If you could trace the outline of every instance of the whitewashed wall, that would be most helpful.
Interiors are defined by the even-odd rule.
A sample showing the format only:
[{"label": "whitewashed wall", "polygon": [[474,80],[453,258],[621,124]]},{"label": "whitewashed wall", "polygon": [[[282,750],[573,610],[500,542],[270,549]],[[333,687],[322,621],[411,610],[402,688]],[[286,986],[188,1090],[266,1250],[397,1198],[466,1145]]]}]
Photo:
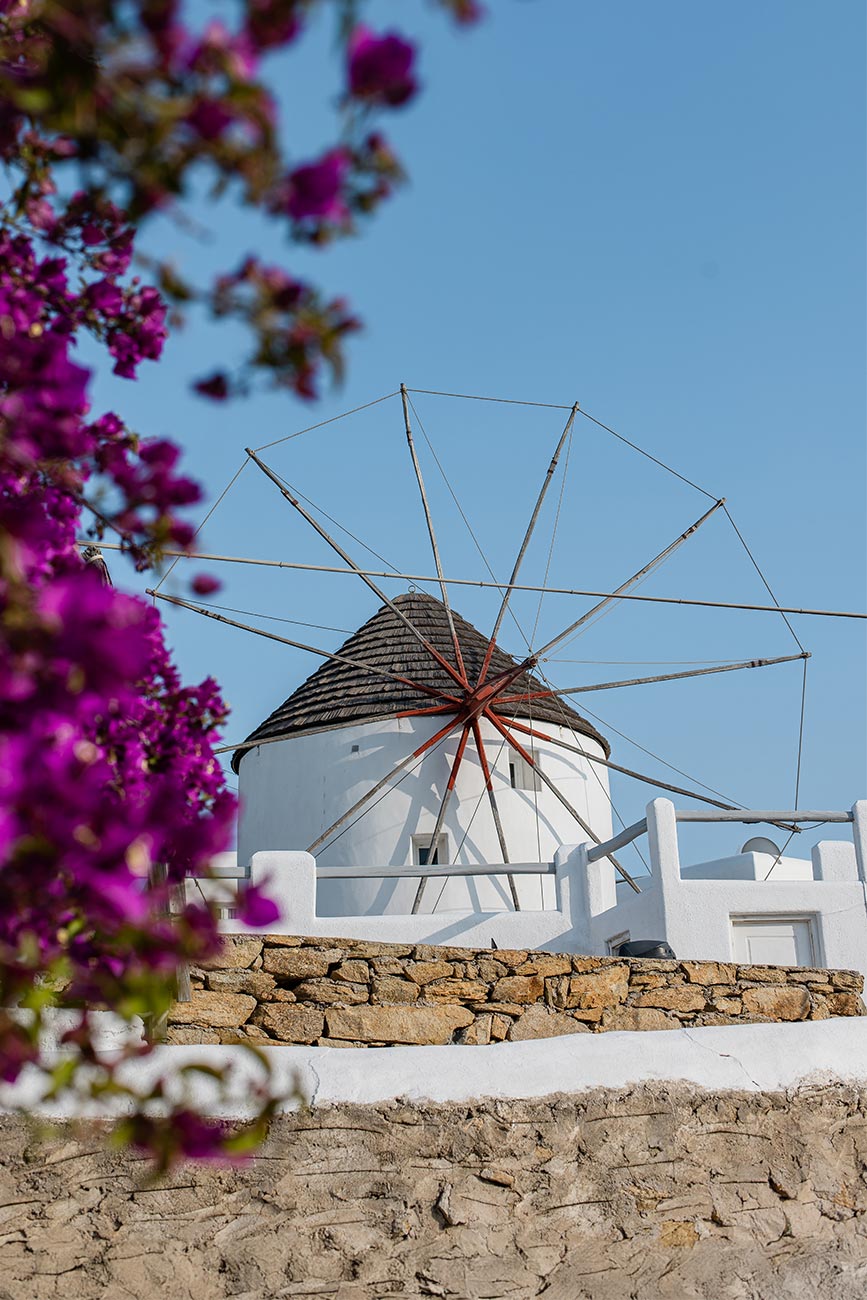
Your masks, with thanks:
[{"label": "whitewashed wall", "polygon": [[665,939],[679,957],[726,961],[733,960],[732,918],[808,918],[816,946],[815,964],[867,972],[867,805],[862,801],[853,808],[852,841],[826,841],[817,846],[811,862],[783,859],[770,878],[764,879],[772,859],[760,854],[745,854],[681,868],[675,807],[668,799],[656,799],[647,806],[648,839],[654,875],[640,879],[640,896],[615,883],[614,870],[607,859],[588,864],[586,845],[576,847],[570,859],[578,866],[574,877],[582,883],[583,901],[573,926],[590,953],[605,953],[608,940],[627,931],[632,939]]},{"label": "whitewashed wall", "polygon": [[[392,719],[310,733],[249,751],[240,762],[239,863],[248,864],[256,853],[304,848],[443,724],[441,719]],[[459,739],[452,735],[353,824],[316,851],[318,866],[411,865],[413,836],[432,833]],[[481,723],[511,862],[551,862],[560,846],[584,837],[580,827],[550,791],[512,790],[509,778],[508,749],[492,725]],[[469,742],[443,829],[448,836],[450,861],[470,865],[503,861],[475,747]],[[607,769],[549,743],[533,742],[541,767],[602,840],[612,835]],[[319,914],[408,913],[417,882],[397,881],[321,882],[318,903]],[[509,909],[512,902],[504,875],[436,883],[425,892],[424,909]],[[526,876],[518,884],[521,907],[528,910],[554,906],[553,883]],[[573,732],[545,723],[545,732],[574,745]],[[583,748],[601,757],[604,753],[594,740],[579,736]]]}]

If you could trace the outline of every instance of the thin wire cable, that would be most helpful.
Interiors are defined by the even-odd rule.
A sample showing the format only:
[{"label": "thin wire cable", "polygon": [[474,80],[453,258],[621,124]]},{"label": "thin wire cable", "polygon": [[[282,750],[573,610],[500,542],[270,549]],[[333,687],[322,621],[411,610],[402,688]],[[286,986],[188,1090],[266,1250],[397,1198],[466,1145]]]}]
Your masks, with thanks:
[{"label": "thin wire cable", "polygon": [[[560,643],[562,647],[566,648],[592,628],[596,626],[600,620],[620,607],[625,596],[610,599],[599,609],[595,616],[582,625]],[[629,595],[633,595],[635,591],[647,582],[670,556],[662,557],[662,559],[635,582]]]},{"label": "thin wire cable", "polygon": [[780,850],[778,852],[775,858],[762,881],[767,881],[773,871],[779,863],[784,855],[796,832],[793,830],[790,834]]},{"label": "thin wire cable", "polygon": [[408,387],[406,392],[420,394],[440,396],[465,400],[473,400],[504,404],[510,404],[529,407],[564,410],[571,410],[573,404],[565,405],[532,401],[447,392],[439,390],[428,390]]},{"label": "thin wire cable", "polygon": [[605,431],[686,484],[714,501],[719,499],[718,495],[709,492],[661,460],[645,450],[609,426],[579,407],[580,414]]},{"label": "thin wire cable", "polygon": [[[497,579],[487,559],[479,541],[452,487],[444,468],[428,435],[419,413],[413,402],[409,399],[410,404],[418,425],[446,487],[477,550],[491,578],[502,596],[504,589],[504,585],[497,584]],[[426,391],[424,390],[407,390],[411,391]]]},{"label": "thin wire cable", "polygon": [[804,736],[805,710],[807,679],[807,670],[808,660],[804,658],[800,706],[797,758],[795,783],[794,810],[798,809],[802,760]]},{"label": "thin wire cable", "polygon": [[265,614],[260,612],[246,610],[206,601],[199,598],[198,603],[205,607],[271,621],[319,630],[333,631],[347,635],[352,635],[353,630],[329,625],[324,625]]},{"label": "thin wire cable", "polygon": [[732,659],[688,661],[648,661],[644,660],[636,661],[560,658],[556,656],[545,658],[544,662],[557,664],[561,663],[572,664],[599,665],[638,666],[699,666],[723,664],[733,664],[740,661]]},{"label": "thin wire cable", "polygon": [[598,623],[601,618],[619,608],[623,600],[639,600],[646,599],[654,601],[655,597],[642,597],[636,595],[636,590],[646,583],[665,563],[671,559],[680,546],[721,503],[718,499],[715,503],[714,509],[708,512],[686,533],[682,535],[677,541],[660,553],[634,577],[629,579],[609,598],[604,599],[598,607],[592,607],[579,622],[577,628],[568,636],[557,638],[556,642],[562,649],[568,646]]},{"label": "thin wire cable", "polygon": [[[241,465],[218,498],[211,507],[195,530],[194,537],[197,537],[241,475],[249,462],[249,457],[245,457]],[[171,574],[181,557],[177,556],[159,580],[154,589],[158,591]]]},{"label": "thin wire cable", "polygon": [[[467,529],[479,555],[495,587],[503,595],[507,585],[499,582],[475,533],[452,487],[447,475],[427,434],[422,420],[414,404],[409,400],[421,432],[454,503]],[[510,605],[508,612],[520,635],[524,641],[528,651],[530,650],[530,643]]]},{"label": "thin wire cable", "polygon": [[304,434],[338,421],[361,411],[365,410],[398,395],[400,391],[396,390],[353,409],[307,427],[294,433],[254,448],[256,452],[264,450],[300,436]]},{"label": "thin wire cable", "polygon": [[278,472],[271,467],[269,467],[274,475],[290,493],[294,493],[297,497],[306,502],[309,506],[327,519],[342,532],[365,550],[383,562],[398,577],[403,576],[394,564],[358,537],[319,505],[301,492],[298,488],[291,484]]},{"label": "thin wire cable", "polygon": [[[608,802],[611,809],[620,824],[621,828],[625,828],[626,824],[614,801],[609,789],[602,780],[596,769],[596,765],[592,761],[588,761],[589,768]],[[566,726],[571,735],[576,746],[581,749],[582,744],[569,718],[564,704],[561,698],[556,693],[553,697],[557,704],[564,718]],[[638,847],[637,842],[633,841],[631,846],[649,874],[653,874],[651,868]],[[551,690],[555,689],[549,678],[539,669],[539,675],[545,683]]]},{"label": "thin wire cable", "polygon": [[[717,500],[718,496],[709,492],[664,462],[584,410],[579,405],[578,412],[593,423],[686,484],[706,496],[711,500]],[[492,397],[414,388],[408,388],[409,392],[467,400],[473,400],[561,410],[572,410],[571,405],[534,402]]]},{"label": "thin wire cable", "polygon": [[644,753],[660,762],[666,767],[696,784],[710,793],[715,795],[740,809],[744,809],[746,805],[730,796],[704,783],[685,771],[677,767],[641,744],[608,722],[588,708],[582,703],[582,711],[598,722],[606,729],[613,732]]},{"label": "thin wire cable", "polygon": [[[574,429],[574,424],[569,433],[558,500],[543,580],[541,585],[546,588],[549,575],[562,508],[568,473]],[[545,592],[541,591],[539,598],[535,619],[530,638],[531,643],[535,641],[541,614]]]},{"label": "thin wire cable", "polygon": [[728,506],[724,505],[723,510],[755,569],[773,603],[779,609],[783,620],[796,643],[801,651],[805,649],[788,618],[781,608],[778,600],[742,534],[729,511]]},{"label": "thin wire cable", "polygon": [[[798,807],[803,749],[807,674],[807,658],[803,662],[803,672],[800,705],[795,784],[795,811]],[[735,533],[751,562],[773,603],[779,608],[779,602],[750,548],[733,518],[726,503],[723,509]],[[806,653],[803,645],[786,614],[780,608],[780,615],[801,652]]]}]

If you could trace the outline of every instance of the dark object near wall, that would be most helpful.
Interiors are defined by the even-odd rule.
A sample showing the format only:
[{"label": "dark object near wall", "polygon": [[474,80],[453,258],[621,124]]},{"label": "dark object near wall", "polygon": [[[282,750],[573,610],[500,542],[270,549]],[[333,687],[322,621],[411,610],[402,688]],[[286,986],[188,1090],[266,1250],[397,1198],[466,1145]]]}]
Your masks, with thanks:
[{"label": "dark object near wall", "polygon": [[615,956],[628,957],[666,959],[676,959],[676,955],[668,943],[656,940],[637,940],[624,943],[618,946]]}]

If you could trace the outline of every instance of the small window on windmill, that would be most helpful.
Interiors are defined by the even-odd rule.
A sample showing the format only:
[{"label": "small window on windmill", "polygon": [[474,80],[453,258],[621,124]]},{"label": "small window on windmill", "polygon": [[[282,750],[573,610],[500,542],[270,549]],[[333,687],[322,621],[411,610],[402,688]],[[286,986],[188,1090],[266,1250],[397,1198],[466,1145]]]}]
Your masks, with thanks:
[{"label": "small window on windmill", "polygon": [[536,768],[540,766],[537,752],[533,749],[527,750],[536,765],[535,769],[517,750],[509,749],[509,764],[510,784],[513,789],[532,791],[539,791],[543,787]]},{"label": "small window on windmill", "polygon": [[447,864],[449,860],[448,847],[448,833],[441,833],[437,838],[437,846],[433,850],[431,844],[431,835],[413,835],[412,842],[413,864],[419,866]]}]

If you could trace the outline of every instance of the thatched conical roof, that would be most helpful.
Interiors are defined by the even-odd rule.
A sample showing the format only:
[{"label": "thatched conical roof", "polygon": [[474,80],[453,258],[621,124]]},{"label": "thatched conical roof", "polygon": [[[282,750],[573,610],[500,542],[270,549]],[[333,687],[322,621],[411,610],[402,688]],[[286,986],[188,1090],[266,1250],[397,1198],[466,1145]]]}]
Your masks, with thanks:
[{"label": "thatched conical roof", "polygon": [[[335,660],[327,660],[254,730],[232,760],[235,771],[248,746],[267,739],[344,726],[393,716],[398,712],[440,702],[396,681]],[[389,606],[383,606],[336,652],[365,664],[454,694],[459,693],[448,674]],[[414,592],[396,597],[395,605],[450,664],[454,662],[454,650],[444,604],[426,593]],[[507,716],[567,727],[600,743],[607,756],[611,749],[603,736],[562,698],[554,697],[494,706],[495,711]],[[469,680],[475,682],[483,662],[489,640],[472,625],[453,611],[453,619]],[[526,671],[515,680],[507,694],[546,690],[546,685]],[[488,674],[491,678],[516,666],[516,661],[495,646]]]}]

